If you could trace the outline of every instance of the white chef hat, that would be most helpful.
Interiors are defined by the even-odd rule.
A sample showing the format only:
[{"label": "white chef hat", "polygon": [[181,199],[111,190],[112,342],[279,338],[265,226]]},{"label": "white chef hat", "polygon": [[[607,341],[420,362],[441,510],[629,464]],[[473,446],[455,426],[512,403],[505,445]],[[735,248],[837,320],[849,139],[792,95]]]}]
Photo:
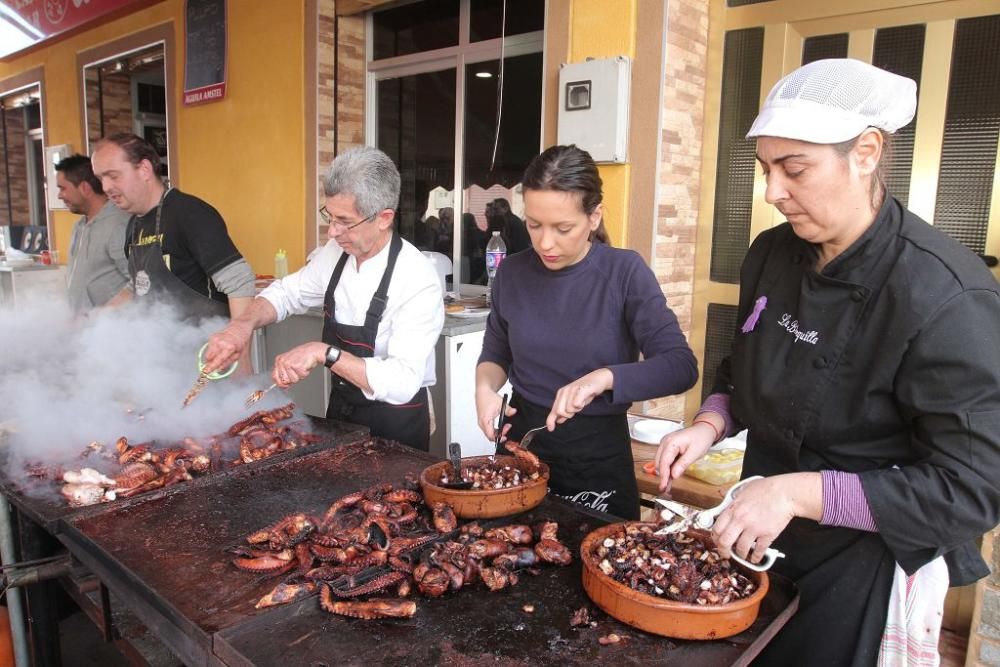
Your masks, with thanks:
[{"label": "white chef hat", "polygon": [[824,144],[839,143],[854,138],[871,126],[892,133],[912,121],[916,107],[916,85],[914,81],[855,59],[823,59],[804,65],[783,78],[772,88],[746,137],[771,136]]}]

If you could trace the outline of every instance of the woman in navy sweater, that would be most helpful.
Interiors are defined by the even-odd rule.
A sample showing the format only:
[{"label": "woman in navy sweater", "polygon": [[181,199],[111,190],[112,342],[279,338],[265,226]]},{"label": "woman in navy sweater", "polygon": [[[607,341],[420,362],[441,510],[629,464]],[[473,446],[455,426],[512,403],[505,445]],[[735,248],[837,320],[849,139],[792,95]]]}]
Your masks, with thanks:
[{"label": "woman in navy sweater", "polygon": [[575,146],[553,146],[534,159],[523,176],[525,219],[533,250],[508,257],[497,270],[492,289],[492,308],[476,373],[477,420],[486,437],[493,439],[502,400],[497,392],[509,378],[514,391],[506,416],[510,417],[508,437],[517,441],[528,428],[547,426],[532,441],[531,450],[551,467],[550,492],[574,502],[625,518],[639,518],[639,504],[626,413],[632,402],[685,392],[697,381],[697,364],[650,268],[635,251],[611,248],[602,221],[602,182],[592,156]]}]

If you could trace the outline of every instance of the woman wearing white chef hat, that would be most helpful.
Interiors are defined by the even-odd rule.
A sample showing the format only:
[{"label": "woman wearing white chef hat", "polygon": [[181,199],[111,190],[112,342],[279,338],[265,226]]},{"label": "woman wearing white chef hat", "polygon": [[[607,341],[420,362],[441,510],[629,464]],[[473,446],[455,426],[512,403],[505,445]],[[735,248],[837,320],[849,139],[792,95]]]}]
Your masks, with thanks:
[{"label": "woman wearing white chef hat", "polygon": [[742,266],[738,324],[730,356],[720,366],[713,392],[701,408],[697,424],[663,438],[656,458],[664,489],[715,441],[742,428],[750,429],[743,475],[766,477],[746,485],[712,528],[720,547],[757,560],[772,545],[788,555],[772,568],[799,584],[801,607],[757,661],[761,664],[859,665],[904,663],[907,648],[935,656],[943,597],[949,585],[968,584],[990,573],[973,541],[1000,521],[1000,301],[997,282],[974,254],[904,208],[886,189],[880,173],[889,135],[912,120],[916,104],[915,82],[858,61],[838,59],[813,62],[789,74],[773,88],[747,136],[757,139],[757,156],[767,180],[766,198],[788,221],[757,236]]}]

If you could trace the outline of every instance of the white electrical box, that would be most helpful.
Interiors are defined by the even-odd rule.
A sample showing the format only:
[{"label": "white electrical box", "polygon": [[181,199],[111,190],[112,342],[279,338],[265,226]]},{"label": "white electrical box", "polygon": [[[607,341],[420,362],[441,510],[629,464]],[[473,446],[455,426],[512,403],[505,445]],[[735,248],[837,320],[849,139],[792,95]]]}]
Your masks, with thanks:
[{"label": "white electrical box", "polygon": [[52,210],[66,210],[66,206],[58,196],[58,191],[55,166],[61,161],[72,154],[71,145],[65,144],[63,145],[47,146],[44,150],[46,188],[48,208]]},{"label": "white electrical box", "polygon": [[612,58],[590,59],[582,63],[564,64],[560,68],[559,83],[558,143],[562,145],[574,144],[588,151],[596,162],[613,163],[625,163],[627,159],[628,129],[630,100],[631,60],[626,55]]}]

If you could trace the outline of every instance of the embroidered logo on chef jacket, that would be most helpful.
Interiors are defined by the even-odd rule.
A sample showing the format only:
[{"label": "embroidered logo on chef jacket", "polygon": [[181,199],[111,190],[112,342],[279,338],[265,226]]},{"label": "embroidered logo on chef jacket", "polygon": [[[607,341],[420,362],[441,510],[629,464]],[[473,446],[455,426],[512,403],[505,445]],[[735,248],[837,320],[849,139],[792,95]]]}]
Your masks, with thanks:
[{"label": "embroidered logo on chef jacket", "polygon": [[607,500],[617,492],[612,490],[609,491],[583,491],[570,495],[552,494],[571,502],[603,512],[607,512],[609,504]]},{"label": "embroidered logo on chef jacket", "polygon": [[795,337],[795,342],[805,342],[814,345],[818,344],[819,340],[819,335],[816,330],[806,331],[800,330],[798,320],[793,320],[790,314],[785,313],[778,319],[778,324]]}]

